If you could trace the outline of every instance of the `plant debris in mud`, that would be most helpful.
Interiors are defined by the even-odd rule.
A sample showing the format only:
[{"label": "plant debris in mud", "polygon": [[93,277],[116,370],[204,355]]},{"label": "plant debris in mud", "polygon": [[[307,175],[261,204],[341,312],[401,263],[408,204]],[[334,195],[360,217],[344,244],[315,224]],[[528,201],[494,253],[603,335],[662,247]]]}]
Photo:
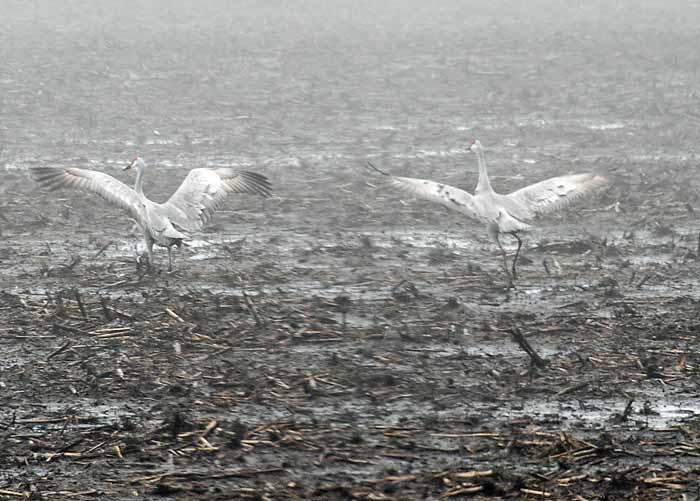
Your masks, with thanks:
[{"label": "plant debris in mud", "polygon": [[[698,407],[698,177],[692,145],[700,144],[696,65],[697,27],[690,3],[659,2],[644,7],[625,0],[611,19],[601,18],[599,4],[580,3],[573,17],[523,4],[503,17],[490,3],[471,10],[469,31],[450,5],[414,4],[415,16],[394,16],[389,3],[374,2],[377,16],[329,16],[329,9],[299,9],[253,3],[220,23],[198,22],[208,9],[192,9],[175,31],[150,22],[156,13],[123,9],[119,23],[105,24],[79,5],[17,20],[14,8],[3,12],[0,51],[8,71],[0,81],[3,101],[0,278],[0,498],[7,499],[410,499],[693,499],[700,487],[700,411]],[[164,162],[153,174],[154,185],[167,189],[180,165],[256,165],[275,182],[275,195],[265,202],[231,203],[199,241],[179,251],[177,272],[150,276],[136,269],[137,248],[123,217],[86,198],[61,199],[28,186],[23,168],[50,163],[111,167],[133,152]],[[594,203],[543,220],[524,255],[514,289],[505,294],[495,247],[483,238],[483,226],[370,184],[354,167],[377,155],[398,172],[468,187],[476,180],[463,145],[466,135],[480,137],[493,152],[493,182],[503,192],[568,171],[598,171],[611,178],[611,188]],[[144,120],[125,119],[124,103],[147,103]],[[135,64],[132,43],[147,48]],[[258,36],[261,18],[270,36]],[[322,16],[302,26],[305,14]]]}]

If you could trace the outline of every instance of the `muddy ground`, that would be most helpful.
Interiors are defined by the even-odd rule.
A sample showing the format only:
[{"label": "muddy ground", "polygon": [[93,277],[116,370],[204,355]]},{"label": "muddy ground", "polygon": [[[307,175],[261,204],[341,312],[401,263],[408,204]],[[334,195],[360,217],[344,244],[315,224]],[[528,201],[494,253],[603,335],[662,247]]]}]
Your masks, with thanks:
[{"label": "muddy ground", "polygon": [[[451,497],[537,499],[696,499],[700,498],[699,311],[698,160],[700,109],[697,10],[684,5],[622,3],[610,18],[595,1],[568,16],[558,3],[540,17],[524,12],[473,11],[466,30],[459,5],[420,6],[397,22],[392,2],[363,17],[349,6],[336,15],[308,1],[302,14],[254,7],[203,34],[201,11],[166,12],[165,29],[120,11],[106,24],[82,2],[70,2],[58,21],[14,14],[2,30],[3,182],[0,203],[0,444],[0,499],[232,499],[434,499]],[[137,153],[152,163],[146,178],[147,192],[162,201],[194,165],[233,165],[267,174],[275,186],[271,199],[233,196],[208,228],[175,253],[175,271],[146,275],[134,262],[143,245],[125,216],[89,195],[38,190],[25,171],[35,165],[68,165],[101,169],[132,183],[119,169]],[[611,189],[543,221],[529,234],[515,290],[507,291],[496,248],[480,225],[393,191],[361,167],[367,158],[395,174],[433,178],[470,189],[475,183],[475,158],[466,149],[470,136],[483,140],[496,189],[504,192],[552,175],[595,170],[610,177]],[[254,26],[264,14],[269,17],[262,43]],[[528,355],[515,339],[521,334],[540,358]],[[296,29],[303,23],[323,25],[325,30]],[[156,254],[162,269],[167,257],[162,248]]]}]

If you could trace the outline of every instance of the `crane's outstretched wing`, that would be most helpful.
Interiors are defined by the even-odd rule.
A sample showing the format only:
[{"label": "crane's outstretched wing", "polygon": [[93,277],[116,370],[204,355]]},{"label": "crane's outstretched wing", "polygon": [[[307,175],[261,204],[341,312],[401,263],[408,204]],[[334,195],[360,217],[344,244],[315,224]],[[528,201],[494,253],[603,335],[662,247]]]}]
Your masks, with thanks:
[{"label": "crane's outstretched wing", "polygon": [[139,219],[139,198],[135,191],[124,183],[105,173],[85,169],[75,168],[38,167],[30,169],[31,174],[35,181],[51,190],[63,188],[74,188],[95,193],[110,203],[128,211],[135,219]]},{"label": "crane's outstretched wing", "polygon": [[566,206],[583,197],[592,193],[608,184],[607,178],[593,173],[584,173],[553,178],[528,186],[504,196],[506,200],[516,203],[520,213],[514,216],[522,218],[531,218],[537,215],[555,211]]},{"label": "crane's outstretched wing", "polygon": [[172,222],[187,231],[194,231],[199,229],[211,219],[215,210],[219,208],[229,193],[244,193],[257,194],[265,197],[270,195],[271,186],[267,178],[261,174],[245,171],[237,172],[229,168],[210,169],[206,168],[192,169],[186,178],[169,200],[161,205]]},{"label": "crane's outstretched wing", "polygon": [[377,168],[369,162],[366,164],[375,171],[388,177],[393,186],[405,192],[410,193],[420,198],[440,204],[452,210],[458,211],[473,219],[482,221],[483,219],[479,214],[474,203],[473,196],[469,193],[463,190],[445,184],[423,179],[412,178],[393,176]]}]

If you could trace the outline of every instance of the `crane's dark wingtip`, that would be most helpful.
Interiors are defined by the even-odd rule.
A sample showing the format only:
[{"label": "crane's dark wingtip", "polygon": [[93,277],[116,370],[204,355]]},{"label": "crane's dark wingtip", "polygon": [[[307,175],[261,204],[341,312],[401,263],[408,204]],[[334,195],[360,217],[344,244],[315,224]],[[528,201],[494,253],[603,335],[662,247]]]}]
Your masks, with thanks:
[{"label": "crane's dark wingtip", "polygon": [[30,176],[35,182],[52,190],[59,188],[63,181],[64,169],[51,167],[35,167],[30,169],[29,170]]},{"label": "crane's dark wingtip", "polygon": [[366,160],[366,167],[368,170],[372,170],[381,174],[385,176],[391,177],[391,175],[384,171],[376,167],[370,160]]},{"label": "crane's dark wingtip", "polygon": [[35,180],[39,181],[44,178],[54,176],[58,171],[59,173],[58,169],[46,167],[36,167],[28,169],[31,177]]},{"label": "crane's dark wingtip", "polygon": [[245,187],[252,192],[264,197],[270,197],[272,190],[272,186],[267,177],[259,173],[246,171],[239,173],[245,182]]}]

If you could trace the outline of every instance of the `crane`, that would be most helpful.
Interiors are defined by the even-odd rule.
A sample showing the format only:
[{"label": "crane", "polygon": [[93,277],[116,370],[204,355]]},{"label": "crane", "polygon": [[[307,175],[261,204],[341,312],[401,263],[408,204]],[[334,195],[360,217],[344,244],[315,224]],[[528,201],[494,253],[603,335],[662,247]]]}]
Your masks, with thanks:
[{"label": "crane", "polygon": [[[594,173],[585,173],[555,177],[530,185],[508,194],[499,194],[493,190],[488,175],[483,148],[479,140],[473,140],[469,149],[476,154],[478,165],[478,181],[473,195],[463,190],[438,182],[422,179],[393,176],[375,167],[371,162],[367,161],[368,166],[375,171],[389,177],[393,186],[420,198],[441,204],[449,209],[457,211],[472,219],[485,223],[489,235],[497,244],[503,257],[504,269],[508,279],[508,288],[513,287],[513,281],[516,277],[516,265],[523,243],[518,233],[527,231],[532,227],[527,223],[537,216],[562,209],[578,199],[607,185],[608,181],[605,177]],[[510,234],[517,240],[518,246],[512,264],[512,269],[508,267],[507,257],[499,238],[500,234]]]},{"label": "crane", "polygon": [[237,172],[230,168],[198,168],[190,170],[186,178],[166,203],[156,203],[146,197],[143,191],[143,177],[147,164],[141,157],[135,157],[123,170],[136,169],[136,181],[133,189],[106,173],[87,169],[71,168],[38,167],[31,169],[32,177],[41,185],[53,190],[67,188],[93,192],[108,202],[125,210],[137,223],[143,233],[149,258],[148,267],[153,271],[153,244],[166,247],[168,251],[168,271],[172,271],[172,260],[171,249],[174,244],[179,248],[187,237],[187,233],[199,230],[212,218],[213,214],[229,193],[248,193],[269,197],[271,186],[266,176],[248,171]]}]

